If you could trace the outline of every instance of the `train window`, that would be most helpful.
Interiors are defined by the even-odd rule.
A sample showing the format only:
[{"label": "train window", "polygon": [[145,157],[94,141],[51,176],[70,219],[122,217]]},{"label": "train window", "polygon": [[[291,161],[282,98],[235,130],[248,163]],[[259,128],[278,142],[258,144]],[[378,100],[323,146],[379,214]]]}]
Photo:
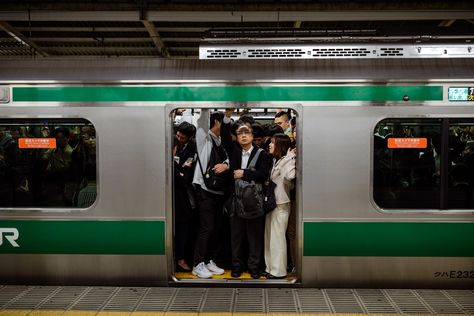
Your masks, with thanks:
[{"label": "train window", "polygon": [[374,200],[381,208],[390,209],[436,209],[440,210],[455,209],[474,209],[474,120],[452,119],[386,119],[377,124],[374,135],[374,145],[373,186]]},{"label": "train window", "polygon": [[474,120],[457,120],[449,119],[448,151],[448,155],[447,198],[448,208],[455,209],[474,209]]},{"label": "train window", "polygon": [[95,202],[97,193],[96,178],[96,139],[94,126],[88,121],[84,119],[0,119],[0,208],[87,208]]},{"label": "train window", "polygon": [[405,209],[438,209],[440,200],[432,197],[440,196],[440,159],[441,151],[440,147],[441,123],[440,119],[417,120],[413,119],[387,119],[378,123],[375,128],[374,137],[373,178],[373,188],[374,200],[381,208],[392,209],[396,208]]},{"label": "train window", "polygon": [[[245,220],[243,214],[238,215],[232,203],[235,190],[236,178],[246,177],[245,180],[261,184],[268,183],[272,162],[270,151],[277,157],[283,157],[296,142],[296,112],[290,109],[273,109],[255,108],[250,110],[224,109],[179,109],[172,112],[171,117],[174,133],[171,159],[173,164],[173,226],[175,277],[180,280],[199,278],[224,279],[257,279],[264,280],[265,264],[264,252],[265,218],[263,211],[256,216]],[[278,263],[280,270],[273,272],[279,277],[294,281],[296,277],[293,269],[296,265],[296,193],[292,191],[287,193],[292,202],[284,207],[293,207],[288,225],[289,250],[285,267]],[[216,186],[204,179],[214,173],[206,166],[212,162],[220,166],[215,167],[225,169],[223,177]],[[295,173],[296,159],[292,159],[294,153],[290,150],[288,168],[288,177]],[[260,155],[253,170],[242,165],[242,159],[248,155],[247,166],[256,155],[257,151]],[[210,258],[219,268],[213,267],[210,261],[206,268],[199,268],[202,262],[207,263]],[[221,162],[223,150],[228,158],[227,162]],[[286,242],[282,242],[283,247],[282,252],[287,250]],[[220,142],[219,150],[211,150]],[[285,241],[284,231],[280,237]],[[276,133],[281,133],[275,137],[270,137]],[[242,149],[249,150],[244,155]],[[200,164],[205,161],[203,169]],[[207,270],[212,271],[212,276]]]}]

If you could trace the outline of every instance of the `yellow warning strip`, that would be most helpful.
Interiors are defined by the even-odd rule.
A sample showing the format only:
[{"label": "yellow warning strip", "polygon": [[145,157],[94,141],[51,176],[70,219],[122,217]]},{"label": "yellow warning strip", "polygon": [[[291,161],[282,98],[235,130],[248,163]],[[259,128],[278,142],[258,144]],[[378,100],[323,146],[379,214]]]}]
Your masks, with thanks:
[{"label": "yellow warning strip", "polygon": [[35,310],[28,314],[28,316],[59,316],[63,315],[65,311],[63,310]]},{"label": "yellow warning strip", "polygon": [[27,314],[31,312],[31,310],[0,310],[0,316],[24,316],[29,315]]},{"label": "yellow warning strip", "polygon": [[[247,272],[243,272],[242,275],[238,278],[233,278],[231,275],[231,270],[225,270],[224,274],[220,275],[214,275],[213,274],[212,279],[228,279],[232,280],[247,279],[252,279],[249,273]],[[178,279],[196,279],[199,277],[192,275],[192,272],[176,272],[174,276]],[[294,275],[287,275],[289,276],[285,279],[288,280],[292,280],[296,278]],[[265,280],[264,276],[260,277],[260,280]]]}]

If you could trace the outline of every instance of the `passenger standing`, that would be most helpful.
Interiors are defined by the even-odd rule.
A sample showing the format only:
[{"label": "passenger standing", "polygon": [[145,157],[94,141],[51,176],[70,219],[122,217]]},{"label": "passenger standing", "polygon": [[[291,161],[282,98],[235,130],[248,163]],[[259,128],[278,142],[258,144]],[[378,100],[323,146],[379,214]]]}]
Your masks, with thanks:
[{"label": "passenger standing", "polygon": [[269,146],[269,151],[273,158],[273,166],[270,173],[270,178],[276,185],[275,190],[276,208],[266,215],[265,226],[265,258],[267,278],[271,279],[276,278],[284,278],[287,274],[287,247],[285,234],[287,229],[288,221],[291,209],[290,206],[290,194],[296,174],[296,159],[295,150],[291,148],[291,140],[286,134],[275,134]]},{"label": "passenger standing", "polygon": [[200,226],[194,253],[194,260],[192,274],[201,278],[209,278],[214,274],[223,274],[224,270],[217,266],[215,261],[221,246],[222,238],[219,234],[218,230],[222,225],[224,219],[223,214],[224,195],[225,187],[220,190],[210,190],[205,184],[202,170],[207,171],[213,148],[215,153],[219,152],[227,157],[221,157],[221,162],[215,164],[212,170],[218,175],[229,169],[229,160],[225,151],[221,145],[220,130],[224,116],[223,112],[214,112],[210,115],[209,130],[206,134],[205,127],[208,115],[208,110],[203,109],[198,120],[198,127],[196,135],[197,156],[198,160],[195,170],[193,180],[196,190],[197,205],[199,210]]},{"label": "passenger standing", "polygon": [[285,134],[291,138],[289,139],[293,139],[291,123],[290,122],[290,116],[289,112],[281,111],[275,115],[274,123],[280,126],[283,130],[284,134]]},{"label": "passenger standing", "polygon": [[[232,262],[231,277],[239,277],[244,269],[246,256],[244,254],[245,242],[248,242],[248,253],[247,268],[252,278],[258,279],[261,274],[259,267],[262,261],[265,218],[264,213],[259,217],[252,219],[243,219],[235,212],[230,216],[231,236]],[[263,184],[268,177],[271,162],[267,154],[256,146],[253,146],[253,137],[251,125],[247,123],[241,123],[236,130],[238,145],[236,145],[230,157],[230,170],[232,171],[234,180],[241,179],[245,181]],[[249,168],[249,165],[259,150],[261,150],[253,168]]]},{"label": "passenger standing", "polygon": [[15,180],[14,167],[16,167],[17,151],[17,143],[10,134],[5,127],[0,127],[0,207],[10,207],[14,206]]},{"label": "passenger standing", "polygon": [[190,123],[184,121],[178,126],[176,134],[177,145],[175,146],[174,161],[174,175],[175,179],[174,184],[175,228],[175,257],[178,270],[187,271],[192,271],[186,262],[186,247],[191,226],[194,210],[196,207],[194,192],[192,185],[192,181],[195,165],[194,159],[196,152],[196,144],[194,138],[197,129]]}]

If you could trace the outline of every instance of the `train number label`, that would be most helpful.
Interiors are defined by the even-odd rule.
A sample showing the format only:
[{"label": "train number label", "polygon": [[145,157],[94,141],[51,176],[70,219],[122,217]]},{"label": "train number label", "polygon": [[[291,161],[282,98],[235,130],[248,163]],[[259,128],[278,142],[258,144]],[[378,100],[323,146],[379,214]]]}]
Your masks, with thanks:
[{"label": "train number label", "polygon": [[474,277],[474,271],[462,270],[450,270],[452,271],[435,272],[434,275],[437,278],[443,278],[458,279],[460,278],[465,279],[470,278],[468,279],[473,279]]},{"label": "train number label", "polygon": [[19,237],[19,233],[17,229],[15,228],[0,228],[0,246],[4,245],[3,244],[4,239],[5,239],[14,247],[19,247],[19,245],[16,241]]}]

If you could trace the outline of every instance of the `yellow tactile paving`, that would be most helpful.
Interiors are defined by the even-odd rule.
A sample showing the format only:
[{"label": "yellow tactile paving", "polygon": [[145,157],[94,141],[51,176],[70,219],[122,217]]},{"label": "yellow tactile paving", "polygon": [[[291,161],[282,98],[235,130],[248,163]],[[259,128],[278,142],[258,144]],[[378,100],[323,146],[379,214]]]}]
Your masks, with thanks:
[{"label": "yellow tactile paving", "polygon": [[24,316],[29,315],[27,314],[31,312],[31,310],[0,310],[0,316]]},{"label": "yellow tactile paving", "polygon": [[126,312],[108,311],[101,311],[95,316],[130,316],[131,314],[131,312]]},{"label": "yellow tactile paving", "polygon": [[65,313],[60,316],[93,316],[97,315],[98,311],[66,311]]},{"label": "yellow tactile paving", "polygon": [[232,313],[228,312],[203,312],[199,313],[199,316],[232,316]]},{"label": "yellow tactile paving", "polygon": [[163,316],[166,314],[163,312],[132,312],[131,316]]},{"label": "yellow tactile paving", "polygon": [[63,310],[40,310],[42,311],[37,310],[35,311],[33,311],[26,316],[59,316],[63,315],[65,311]]},{"label": "yellow tactile paving", "polygon": [[197,316],[200,314],[197,312],[165,312],[165,316]]}]

